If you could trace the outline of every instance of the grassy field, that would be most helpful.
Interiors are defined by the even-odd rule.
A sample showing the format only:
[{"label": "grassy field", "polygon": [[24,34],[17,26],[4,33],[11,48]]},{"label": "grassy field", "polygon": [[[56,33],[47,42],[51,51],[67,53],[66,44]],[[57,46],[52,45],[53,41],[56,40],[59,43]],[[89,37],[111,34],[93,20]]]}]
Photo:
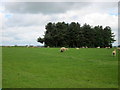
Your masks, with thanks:
[{"label": "grassy field", "polygon": [[73,48],[69,49],[68,51],[64,52],[63,53],[59,52],[59,48],[37,48],[9,47],[4,47],[2,52],[2,56],[3,60],[2,63],[3,73],[2,80],[3,80],[2,84],[3,88],[117,88],[118,86],[118,58],[113,56],[112,55],[111,53],[113,49],[99,48],[101,49],[95,48],[85,48],[77,50]]},{"label": "grassy field", "polygon": [[1,90],[2,86],[2,47],[0,47],[0,90]]}]

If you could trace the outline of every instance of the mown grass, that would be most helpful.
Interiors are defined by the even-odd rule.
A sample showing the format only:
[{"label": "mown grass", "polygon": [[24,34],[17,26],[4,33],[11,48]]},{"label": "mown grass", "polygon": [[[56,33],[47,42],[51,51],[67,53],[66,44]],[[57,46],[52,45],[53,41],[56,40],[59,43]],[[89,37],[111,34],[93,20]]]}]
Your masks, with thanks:
[{"label": "mown grass", "polygon": [[30,48],[14,47],[8,48],[10,47],[4,47],[2,53],[3,60],[2,63],[3,72],[3,76],[2,81],[3,79],[3,85],[2,83],[3,88],[117,88],[118,86],[118,59],[116,55],[116,57],[113,57],[111,53],[113,49],[109,49],[101,48],[100,49],[96,48],[85,48],[77,50],[73,48],[71,48],[67,51],[63,53],[59,52],[59,48]]},{"label": "mown grass", "polygon": [[2,47],[0,45],[0,88],[2,88]]}]

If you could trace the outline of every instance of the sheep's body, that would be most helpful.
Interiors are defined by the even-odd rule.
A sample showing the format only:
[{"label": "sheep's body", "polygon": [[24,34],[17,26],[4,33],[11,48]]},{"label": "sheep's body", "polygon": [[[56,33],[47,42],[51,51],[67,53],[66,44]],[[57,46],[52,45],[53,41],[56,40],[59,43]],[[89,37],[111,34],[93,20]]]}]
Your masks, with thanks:
[{"label": "sheep's body", "polygon": [[119,50],[120,52],[120,48],[116,48]]},{"label": "sheep's body", "polygon": [[60,47],[60,52],[64,52],[64,51],[68,50],[68,48],[62,47],[61,49]]},{"label": "sheep's body", "polygon": [[65,49],[68,50],[68,48]]},{"label": "sheep's body", "polygon": [[104,47],[109,49],[111,47]]},{"label": "sheep's body", "polygon": [[99,48],[101,47],[96,47]]},{"label": "sheep's body", "polygon": [[112,55],[115,56],[116,56],[116,50],[114,50],[113,52],[112,50]]}]

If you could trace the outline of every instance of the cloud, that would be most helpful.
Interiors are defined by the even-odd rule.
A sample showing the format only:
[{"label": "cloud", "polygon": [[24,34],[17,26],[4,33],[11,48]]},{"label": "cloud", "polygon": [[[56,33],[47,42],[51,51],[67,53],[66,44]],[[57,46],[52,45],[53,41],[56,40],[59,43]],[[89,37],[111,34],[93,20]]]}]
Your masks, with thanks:
[{"label": "cloud", "polygon": [[19,27],[23,26],[21,27],[34,26],[41,26],[39,25],[44,24],[45,26],[46,22],[47,21],[48,21],[50,16],[41,14],[15,14],[11,15],[13,14],[8,14],[9,18],[7,17],[5,21],[6,28],[7,26],[8,28],[11,27]]},{"label": "cloud", "polygon": [[29,27],[18,27],[20,28],[16,27],[13,27],[5,29],[2,33],[3,33],[3,38],[2,36],[3,44],[4,45],[20,45],[18,44],[23,45],[29,45],[27,44],[31,45],[29,44],[36,45],[42,45],[37,42],[37,38],[40,36],[43,36],[44,32],[45,31],[40,29],[44,27],[35,27],[31,26]]},{"label": "cloud", "polygon": [[59,13],[63,13],[70,9],[76,9],[76,7],[80,9],[80,8],[85,7],[85,6],[91,4],[89,3],[83,3],[85,2],[81,3],[67,2],[18,2],[20,3],[16,2],[8,2],[10,3],[5,3],[5,8],[7,12],[18,13],[42,13],[46,14]]},{"label": "cloud", "polygon": [[[110,26],[112,29],[112,33],[113,31],[116,35],[117,43],[118,41],[117,35],[118,31],[118,15],[116,14],[117,12],[117,3],[113,2],[107,3],[106,1],[105,3],[101,2],[100,3],[98,2],[81,2],[77,3],[73,2],[69,3],[64,2],[60,3],[60,2],[55,3],[51,2],[50,3],[42,2],[22,2],[17,3],[14,2],[10,3],[6,3],[5,8],[4,6],[4,15],[5,13],[4,19],[3,32],[2,30],[3,36],[3,44],[6,45],[12,45],[19,44],[23,45],[30,44],[38,45],[39,43],[36,41],[39,36],[42,37],[43,37],[45,30],[45,25],[49,22],[61,22],[63,21],[67,23],[75,22],[79,22],[82,26],[85,23],[92,25],[92,26],[101,25],[105,27],[106,26]],[[1,11],[0,14],[0,15],[3,14]]]},{"label": "cloud", "polygon": [[[114,29],[116,29],[118,25],[118,17],[116,16],[112,16],[108,14],[104,13],[103,14],[99,13],[93,13],[91,14],[85,15],[84,20],[82,21],[89,23],[91,25],[95,25],[93,26],[97,25],[101,25],[105,27],[105,26],[109,26]],[[100,19],[99,20],[99,18],[100,18]]]},{"label": "cloud", "polygon": [[[5,7],[7,12],[8,11],[10,12],[5,14],[7,14],[5,25],[9,27],[12,26],[28,26],[39,25],[47,23],[47,22],[52,20],[53,22],[56,21],[63,21],[63,20],[68,22],[73,21],[77,21],[81,23],[92,23],[89,20],[89,18],[93,19],[92,22],[96,16],[96,21],[98,20],[100,21],[99,17],[101,17],[104,15],[103,18],[106,18],[107,18],[107,15],[111,13],[113,17],[114,17],[117,11],[117,3],[97,3],[99,2],[91,3],[84,3],[86,2],[78,3],[58,3],[49,2],[51,3],[41,2],[34,2],[20,3],[16,2],[18,3],[7,3],[6,7]],[[108,15],[109,16],[109,20],[111,20],[111,15]],[[106,23],[103,20],[105,19],[102,19],[102,22],[100,23]],[[113,23],[115,22],[111,22],[109,23]],[[52,15],[50,14],[53,13]],[[102,14],[99,16],[98,15]],[[106,17],[104,16],[106,15]],[[95,21],[94,23],[96,23]]]},{"label": "cloud", "polygon": [[[102,11],[112,8],[116,7],[117,3],[113,2],[6,2],[5,5],[5,9],[7,12],[16,13],[33,13],[38,14],[36,13],[50,14],[61,13],[65,13],[65,12],[70,10],[74,10],[78,9],[79,10],[83,8],[89,7],[93,8],[91,9],[89,10],[92,11],[90,10],[95,9],[97,8],[98,11],[98,8],[100,12],[100,10]],[[92,7],[96,7],[94,8]]]},{"label": "cloud", "polygon": [[4,15],[3,11],[5,10],[3,8],[0,4],[0,46],[2,42],[2,29],[3,25]]},{"label": "cloud", "polygon": [[[119,0],[5,0],[5,2],[119,2]],[[0,0],[3,2],[4,2],[4,0]]]}]

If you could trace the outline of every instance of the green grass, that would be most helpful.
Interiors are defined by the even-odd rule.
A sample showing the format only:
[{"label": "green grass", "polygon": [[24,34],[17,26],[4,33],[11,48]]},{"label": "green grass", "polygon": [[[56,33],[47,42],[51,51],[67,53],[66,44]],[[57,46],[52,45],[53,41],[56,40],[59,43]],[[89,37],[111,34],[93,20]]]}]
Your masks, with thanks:
[{"label": "green grass", "polygon": [[0,88],[2,88],[2,47],[0,47]]},{"label": "green grass", "polygon": [[111,53],[113,49],[109,49],[101,48],[100,49],[96,48],[85,48],[77,50],[73,48],[63,53],[59,52],[59,48],[31,48],[15,47],[7,48],[9,47],[4,47],[2,53],[3,60],[2,63],[3,73],[2,80],[3,78],[2,87],[5,88],[117,88],[118,86],[118,58],[113,56],[112,55]]}]

